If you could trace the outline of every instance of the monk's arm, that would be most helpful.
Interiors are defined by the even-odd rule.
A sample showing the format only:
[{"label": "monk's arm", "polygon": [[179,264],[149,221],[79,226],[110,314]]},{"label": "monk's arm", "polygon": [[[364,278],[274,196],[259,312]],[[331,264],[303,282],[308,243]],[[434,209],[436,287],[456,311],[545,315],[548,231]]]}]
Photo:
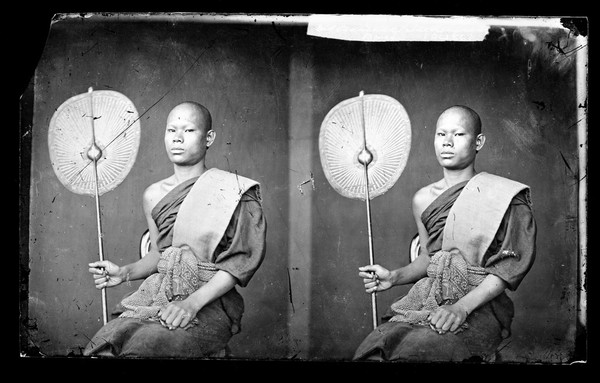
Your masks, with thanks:
[{"label": "monk's arm", "polygon": [[118,274],[123,281],[131,281],[145,278],[158,271],[157,266],[160,255],[156,250],[152,251],[152,249],[148,254],[139,260],[133,263],[128,264],[119,268]]},{"label": "monk's arm", "polygon": [[425,254],[420,254],[416,260],[404,267],[399,268],[391,271],[391,277],[392,285],[402,285],[416,282],[426,276],[426,271],[430,261],[429,255]]},{"label": "monk's arm", "polygon": [[161,318],[169,325],[185,327],[194,316],[208,304],[224,295],[236,285],[245,286],[261,263],[265,253],[266,227],[266,220],[262,212],[262,208],[259,202],[252,199],[250,201],[244,198],[238,206],[226,232],[226,237],[230,239],[228,248],[217,255],[215,260],[215,264],[218,270],[211,279],[183,301],[171,302],[166,309],[161,311]]},{"label": "monk's arm", "polygon": [[100,289],[106,287],[116,286],[124,282],[145,278],[153,273],[157,272],[157,265],[160,258],[160,255],[156,249],[156,239],[158,235],[158,230],[150,214],[151,208],[151,201],[149,197],[148,188],[144,194],[143,203],[144,213],[146,217],[148,224],[152,246],[150,252],[140,260],[123,266],[119,266],[107,260],[95,262],[89,264],[89,270],[93,275],[95,282],[96,288]]},{"label": "monk's arm", "polygon": [[420,218],[423,211],[429,202],[423,195],[426,193],[426,187],[417,192],[413,198],[412,209],[419,235],[419,240],[421,244],[419,256],[414,261],[403,267],[391,270],[389,270],[379,265],[370,265],[359,267],[359,276],[363,278],[366,293],[370,293],[378,291],[384,291],[394,286],[407,284],[416,282],[427,275],[427,270],[430,260],[426,247],[428,240],[428,233]]},{"label": "monk's arm", "polygon": [[237,282],[237,279],[227,272],[220,269],[207,283],[203,285],[186,299],[192,304],[194,309],[196,312],[200,310],[205,306],[216,299],[218,299],[234,287]]},{"label": "monk's arm", "polygon": [[474,310],[488,302],[503,292],[507,285],[502,279],[492,274],[488,274],[480,284],[460,299],[454,304],[441,306],[430,315],[430,323],[441,333],[448,331],[456,331],[459,327]]},{"label": "monk's arm", "polygon": [[218,269],[216,273],[209,281],[187,298],[197,312],[211,302],[221,297],[238,284],[242,287],[246,286],[254,273],[261,263],[265,255],[266,231],[266,221],[255,189],[246,192],[236,209],[226,232],[226,237],[231,238],[227,249],[217,255],[214,263]]},{"label": "monk's arm", "polygon": [[393,285],[401,285],[415,282],[427,275],[427,269],[430,259],[426,246],[428,239],[428,233],[420,217],[426,207],[431,202],[421,196],[425,193],[425,189],[422,189],[413,196],[412,207],[413,215],[416,223],[419,236],[420,248],[419,256],[412,262],[406,266],[392,271],[392,279]]},{"label": "monk's arm", "polygon": [[481,306],[495,298],[504,291],[507,286],[505,282],[500,278],[492,274],[488,274],[479,285],[457,301],[458,305],[462,306],[468,315]]},{"label": "monk's arm", "polygon": [[421,220],[421,215],[426,207],[432,201],[428,197],[429,185],[416,192],[412,200],[412,212],[416,223],[421,245],[419,255],[415,260],[407,265],[397,269],[389,270],[379,265],[369,265],[358,268],[359,272],[358,275],[363,278],[363,282],[365,285],[365,292],[369,294],[378,291],[384,291],[394,286],[414,283],[427,276],[427,269],[430,259],[426,244],[429,239],[429,235],[425,226]]},{"label": "monk's arm", "polygon": [[219,298],[233,288],[237,281],[237,279],[227,272],[220,269],[209,281],[185,299],[181,301],[173,301],[160,311],[160,318],[170,327],[183,327],[187,326],[200,310],[211,302]]},{"label": "monk's arm", "polygon": [[146,255],[136,262],[120,267],[118,273],[123,281],[143,279],[158,271],[157,265],[160,258],[160,254],[157,249],[156,243],[158,235],[158,229],[151,215],[152,205],[153,207],[151,192],[150,194],[147,189],[143,197],[143,209],[149,230],[151,243],[150,250]]}]

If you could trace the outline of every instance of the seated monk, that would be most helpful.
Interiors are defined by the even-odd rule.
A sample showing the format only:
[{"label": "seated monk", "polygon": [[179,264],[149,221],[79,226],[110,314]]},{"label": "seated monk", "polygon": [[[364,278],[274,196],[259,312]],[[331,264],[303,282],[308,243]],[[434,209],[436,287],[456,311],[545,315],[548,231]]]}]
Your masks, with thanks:
[{"label": "seated monk", "polygon": [[413,210],[421,245],[420,253],[416,260],[406,266],[391,271],[379,265],[360,267],[359,272],[367,293],[385,291],[396,285],[414,283],[408,293],[394,302],[384,317],[382,323],[364,339],[355,352],[354,360],[419,361],[448,361],[485,360],[493,355],[502,340],[509,336],[514,307],[505,290],[515,291],[535,261],[536,224],[533,217],[528,186],[488,173],[475,171],[475,157],[486,141],[481,131],[481,121],[476,112],[466,106],[454,106],[445,110],[437,120],[434,144],[436,156],[443,170],[443,178],[417,191],[413,199]]},{"label": "seated monk", "polygon": [[235,285],[246,286],[262,262],[265,255],[266,221],[262,209],[259,183],[250,179],[214,168],[208,169],[205,164],[206,152],[215,139],[210,112],[203,106],[194,102],[185,102],[173,107],[167,118],[164,141],[168,157],[173,164],[174,174],[149,186],[143,194],[143,207],[149,230],[151,242],[150,252],[136,262],[122,266],[106,261],[90,263],[89,268],[98,289],[115,286],[133,280],[144,279],[139,288],[120,303],[125,312],[103,326],[90,341],[84,351],[85,356],[172,358],[193,358],[219,355],[233,335],[240,331],[244,302]]}]

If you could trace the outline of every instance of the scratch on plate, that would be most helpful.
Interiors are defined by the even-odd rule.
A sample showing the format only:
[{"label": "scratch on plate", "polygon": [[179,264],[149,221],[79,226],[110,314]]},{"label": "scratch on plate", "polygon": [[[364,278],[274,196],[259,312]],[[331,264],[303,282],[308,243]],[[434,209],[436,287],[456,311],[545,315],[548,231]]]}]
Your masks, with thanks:
[{"label": "scratch on plate", "polygon": [[295,313],[295,308],[293,303],[292,290],[291,277],[289,271],[289,267],[287,270],[288,281],[289,299],[292,308],[292,312]]},{"label": "scratch on plate", "polygon": [[310,182],[312,187],[312,190],[315,190],[315,187],[314,176],[312,172],[310,172],[310,178],[307,180],[299,184],[298,184],[297,188],[298,188],[301,194],[304,194],[302,187],[302,185],[306,184]]}]

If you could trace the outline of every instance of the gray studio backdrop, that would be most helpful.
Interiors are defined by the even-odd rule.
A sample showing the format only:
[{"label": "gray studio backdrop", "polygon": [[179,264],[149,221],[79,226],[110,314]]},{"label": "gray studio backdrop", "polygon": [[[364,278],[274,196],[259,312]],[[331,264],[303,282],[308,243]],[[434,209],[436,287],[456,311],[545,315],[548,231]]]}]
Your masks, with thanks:
[{"label": "gray studio backdrop", "polygon": [[[247,304],[241,332],[231,340],[233,358],[349,360],[357,346],[372,329],[370,296],[365,293],[356,268],[369,263],[365,203],[339,196],[324,177],[319,156],[318,137],[321,124],[329,109],[360,92],[384,94],[397,99],[407,110],[412,126],[412,147],[405,170],[393,188],[371,202],[376,263],[395,268],[407,264],[409,242],[416,231],[410,200],[417,189],[442,177],[432,149],[437,114],[452,104],[466,104],[480,113],[487,142],[478,158],[477,169],[508,177],[530,185],[538,228],[537,260],[518,290],[510,293],[516,308],[512,337],[501,352],[504,361],[555,363],[569,362],[574,356],[578,305],[578,177],[576,77],[575,56],[562,54],[547,43],[574,42],[564,30],[532,29],[527,36],[522,28],[491,29],[484,40],[476,42],[355,42],[307,36],[306,26],[289,23],[209,23],[191,19],[97,15],[89,17],[64,17],[51,24],[44,50],[24,99],[31,122],[28,138],[29,183],[24,245],[20,254],[27,300],[21,304],[21,330],[23,353],[76,357],[102,324],[101,299],[87,270],[87,264],[98,259],[94,198],[69,192],[54,174],[48,152],[48,126],[55,110],[70,97],[93,89],[119,91],[132,100],[141,115],[141,141],[135,164],[122,184],[101,197],[105,257],[120,265],[138,259],[139,238],[146,229],[140,195],[148,185],[169,175],[172,169],[164,151],[163,132],[168,111],[179,101],[194,100],[204,104],[211,112],[218,139],[208,152],[208,165],[250,177],[261,182],[268,227],[266,259],[248,286],[240,290]],[[380,316],[397,296],[408,291],[408,285],[378,295]],[[130,287],[122,286],[107,290],[109,311],[139,282]]]}]

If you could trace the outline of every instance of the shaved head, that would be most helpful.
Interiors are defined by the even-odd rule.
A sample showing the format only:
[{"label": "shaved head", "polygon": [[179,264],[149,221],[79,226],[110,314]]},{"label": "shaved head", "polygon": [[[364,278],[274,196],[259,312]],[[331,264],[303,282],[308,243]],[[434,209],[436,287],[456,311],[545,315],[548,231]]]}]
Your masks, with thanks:
[{"label": "shaved head", "polygon": [[455,105],[444,110],[438,118],[437,125],[444,123],[459,125],[471,130],[475,136],[481,134],[482,128],[481,119],[475,111],[468,107],[460,105]]},{"label": "shaved head", "polygon": [[171,114],[176,111],[187,110],[189,113],[190,118],[194,119],[198,127],[203,127],[205,133],[212,129],[212,118],[210,113],[208,109],[202,105],[196,102],[192,101],[185,101],[175,106],[170,113]]}]

